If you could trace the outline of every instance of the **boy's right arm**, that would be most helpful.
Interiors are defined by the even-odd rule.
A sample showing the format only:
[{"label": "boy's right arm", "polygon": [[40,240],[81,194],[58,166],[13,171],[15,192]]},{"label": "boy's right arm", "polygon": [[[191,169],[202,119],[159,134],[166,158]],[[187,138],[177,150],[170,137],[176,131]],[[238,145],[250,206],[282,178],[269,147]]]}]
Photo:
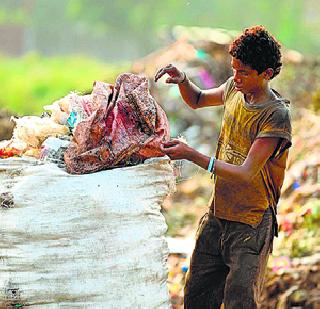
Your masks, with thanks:
[{"label": "boy's right arm", "polygon": [[225,83],[216,88],[206,90],[202,90],[191,82],[187,77],[184,72],[181,71],[174,66],[170,64],[165,67],[160,69],[159,69],[155,75],[155,82],[164,75],[167,74],[170,76],[166,79],[166,83],[178,84],[181,95],[183,99],[187,105],[194,109],[210,106],[216,106],[224,104],[224,97]]},{"label": "boy's right arm", "polygon": [[185,82],[180,84],[179,85],[180,92],[184,100],[190,107],[194,109],[211,106],[218,106],[224,104],[224,97],[225,83],[216,88],[206,90],[202,90],[191,82],[187,77]]}]

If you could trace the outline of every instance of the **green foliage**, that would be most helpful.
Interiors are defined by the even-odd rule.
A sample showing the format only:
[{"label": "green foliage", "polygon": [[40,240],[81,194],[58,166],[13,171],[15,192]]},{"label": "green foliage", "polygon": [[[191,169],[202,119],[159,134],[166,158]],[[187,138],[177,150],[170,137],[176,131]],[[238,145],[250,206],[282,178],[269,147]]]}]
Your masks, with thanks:
[{"label": "green foliage", "polygon": [[320,223],[320,200],[318,199],[311,199],[304,207],[308,208],[310,209],[310,213],[305,216],[305,218],[303,226],[309,231],[317,231]]},{"label": "green foliage", "polygon": [[42,106],[50,104],[54,101],[66,95],[71,91],[86,92],[91,92],[93,80],[101,80],[110,83],[114,83],[116,76],[128,70],[130,65],[126,64],[110,65],[80,56],[66,57],[43,58],[36,54],[30,54],[20,59],[4,58],[0,58],[0,82],[2,90],[0,100],[0,108],[5,108],[20,115],[29,115],[38,114],[43,111]]},{"label": "green foliage", "polygon": [[292,258],[297,257],[301,257],[309,255],[311,255],[313,251],[313,247],[314,243],[307,239],[310,237],[314,237],[315,236],[314,233],[309,233],[311,232],[307,233],[306,234],[307,237],[305,239],[303,238],[298,239],[298,238],[293,239],[292,243],[291,244],[291,251],[290,255]]},{"label": "green foliage", "polygon": [[15,8],[9,5],[4,5],[6,4],[2,3],[2,7],[0,9],[0,25],[3,24],[26,24],[29,20],[29,18],[25,11],[20,7],[19,8]]},{"label": "green foliage", "polygon": [[[144,39],[145,44],[151,44],[156,42],[154,35],[164,26],[171,27],[178,24],[189,26],[202,26],[240,30],[249,26],[257,24],[265,25],[285,46],[299,50],[302,44],[309,47],[313,44],[311,37],[303,34],[307,31],[312,35],[308,26],[308,9],[313,5],[302,0],[285,0],[281,1],[275,0],[244,1],[234,0],[219,1],[209,0],[187,1],[183,0],[141,1],[133,2],[129,0],[106,2],[99,0],[75,0],[68,2],[67,17],[76,22],[80,20],[93,29],[101,27],[106,31],[119,32],[133,31],[137,39]],[[300,46],[296,46],[298,41]]]},{"label": "green foliage", "polygon": [[[199,26],[240,30],[255,24],[265,25],[285,47],[309,53],[316,54],[320,46],[318,34],[320,28],[319,19],[320,5],[318,0],[253,0],[249,1],[229,0],[222,1],[210,0],[173,0],[151,1],[139,0],[135,1],[127,0],[116,1],[94,0],[74,0],[70,1],[60,0],[43,0],[39,1],[29,0],[2,0],[0,4],[0,23],[12,23],[28,25],[28,38],[32,44],[41,50],[50,53],[58,51],[75,50],[79,47],[88,52],[88,47],[93,40],[99,41],[98,45],[108,42],[113,42],[107,47],[112,49],[112,45],[126,49],[132,44],[134,48],[139,50],[141,56],[165,44],[164,40],[172,39],[170,30],[174,25]],[[132,54],[127,49],[127,58]],[[115,42],[121,42],[118,46]],[[125,43],[129,44],[124,47]]]}]

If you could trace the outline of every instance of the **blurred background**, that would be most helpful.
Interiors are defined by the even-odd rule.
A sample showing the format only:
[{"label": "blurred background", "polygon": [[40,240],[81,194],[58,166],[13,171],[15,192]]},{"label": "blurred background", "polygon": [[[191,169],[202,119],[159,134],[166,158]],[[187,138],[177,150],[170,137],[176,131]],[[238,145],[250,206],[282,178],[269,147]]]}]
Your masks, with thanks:
[{"label": "blurred background", "polygon": [[[265,308],[320,308],[320,233],[318,228],[320,221],[320,178],[319,174],[320,158],[320,37],[320,0],[257,0],[253,1],[231,0],[220,1],[212,0],[113,1],[109,0],[1,0],[0,5],[0,140],[10,139],[14,125],[10,120],[10,116],[41,115],[43,107],[74,91],[84,94],[91,92],[93,81],[98,79],[112,84],[120,73],[131,72],[148,76],[151,93],[166,112],[170,122],[171,136],[183,136],[189,144],[208,155],[214,153],[223,110],[217,108],[193,111],[183,105],[177,87],[166,85],[163,81],[153,82],[154,73],[162,66],[172,62],[185,71],[191,80],[204,89],[211,88],[224,82],[231,74],[228,46],[235,36],[248,26],[264,25],[282,44],[284,66],[281,73],[272,83],[273,87],[290,100],[293,119],[294,141],[279,209],[280,236],[275,242],[274,254],[270,261],[266,288],[264,292]],[[209,175],[187,162],[175,162],[177,173],[177,191],[166,202],[163,209],[168,225],[168,238],[170,247],[168,284],[172,302],[174,308],[182,308],[183,283],[194,241],[194,235],[199,218],[205,213],[212,186]]]}]

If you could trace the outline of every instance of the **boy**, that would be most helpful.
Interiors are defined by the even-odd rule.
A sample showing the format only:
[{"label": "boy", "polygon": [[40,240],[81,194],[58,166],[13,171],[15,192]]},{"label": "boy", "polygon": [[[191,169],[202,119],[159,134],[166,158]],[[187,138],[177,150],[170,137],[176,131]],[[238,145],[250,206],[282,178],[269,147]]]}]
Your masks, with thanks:
[{"label": "boy", "polygon": [[165,74],[170,75],[165,82],[178,84],[183,100],[193,109],[211,106],[224,105],[224,116],[215,156],[211,157],[204,155],[178,140],[172,140],[162,145],[162,150],[172,159],[187,159],[214,174],[215,183],[209,211],[200,222],[194,251],[190,263],[190,268],[186,279],[184,304],[186,309],[219,308],[223,302],[226,309],[237,308],[257,308],[263,282],[268,256],[272,249],[273,236],[277,234],[276,208],[280,195],[288,153],[288,149],[291,145],[291,129],[288,102],[274,90],[270,88],[269,81],[279,74],[282,65],[281,60],[280,45],[263,26],[255,26],[247,29],[230,44],[229,52],[232,57],[233,76],[220,86],[214,89],[202,90],[189,81],[185,73],[171,64],[161,69],[155,74],[155,81]]}]

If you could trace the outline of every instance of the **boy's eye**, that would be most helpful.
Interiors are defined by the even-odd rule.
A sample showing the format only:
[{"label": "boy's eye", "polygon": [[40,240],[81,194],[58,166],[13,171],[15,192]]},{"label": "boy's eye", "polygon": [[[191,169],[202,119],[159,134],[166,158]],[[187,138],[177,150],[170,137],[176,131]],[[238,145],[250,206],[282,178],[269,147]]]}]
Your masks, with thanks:
[{"label": "boy's eye", "polygon": [[233,71],[234,76],[237,72],[238,74],[239,75],[247,77],[248,75],[248,73],[244,71],[238,71],[234,69],[233,70]]}]

